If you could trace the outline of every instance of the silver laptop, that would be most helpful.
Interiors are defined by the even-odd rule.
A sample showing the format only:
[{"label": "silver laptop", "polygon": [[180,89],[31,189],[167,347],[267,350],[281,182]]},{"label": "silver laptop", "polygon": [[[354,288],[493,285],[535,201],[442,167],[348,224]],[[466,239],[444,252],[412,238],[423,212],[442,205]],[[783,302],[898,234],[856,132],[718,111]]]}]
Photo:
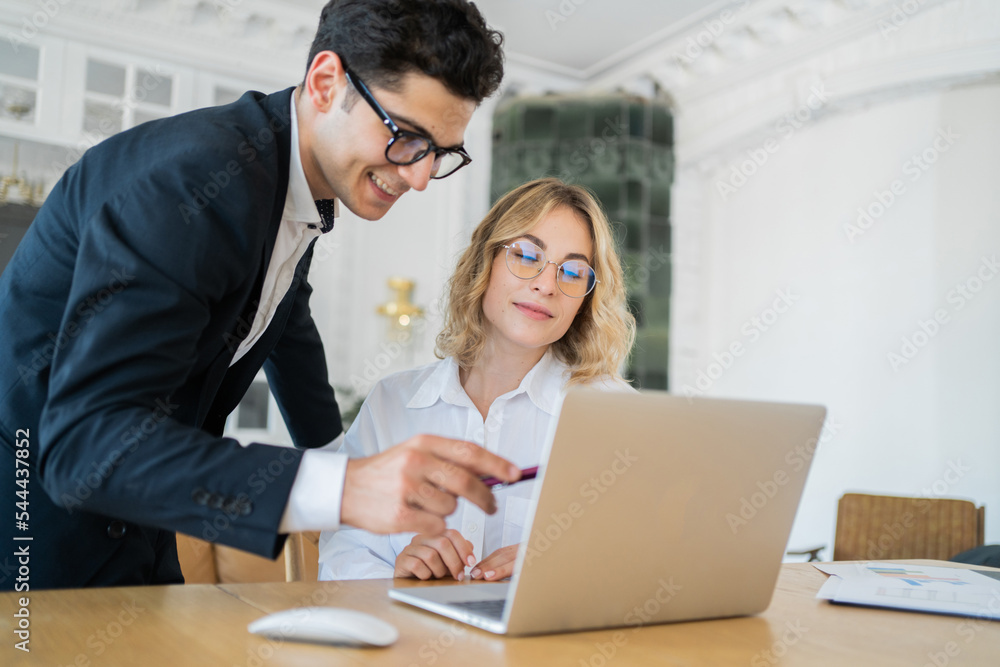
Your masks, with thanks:
[{"label": "silver laptop", "polygon": [[525,635],[747,615],[763,611],[769,605],[789,534],[826,413],[821,406],[684,397],[661,392],[630,393],[575,389],[568,392],[541,459],[543,463],[514,572],[510,582],[390,588],[389,597],[495,633]]}]

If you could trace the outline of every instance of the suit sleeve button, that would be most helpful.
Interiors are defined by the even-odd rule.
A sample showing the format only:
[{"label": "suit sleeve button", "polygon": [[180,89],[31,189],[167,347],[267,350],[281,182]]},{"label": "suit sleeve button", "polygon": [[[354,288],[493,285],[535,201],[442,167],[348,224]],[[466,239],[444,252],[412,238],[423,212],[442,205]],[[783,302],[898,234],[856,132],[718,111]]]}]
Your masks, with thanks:
[{"label": "suit sleeve button", "polygon": [[204,488],[198,487],[192,492],[191,497],[194,502],[199,505],[203,506],[207,505],[210,495]]},{"label": "suit sleeve button", "polygon": [[108,525],[107,532],[108,537],[112,539],[120,539],[124,537],[127,531],[127,527],[125,523],[118,520],[114,520]]}]

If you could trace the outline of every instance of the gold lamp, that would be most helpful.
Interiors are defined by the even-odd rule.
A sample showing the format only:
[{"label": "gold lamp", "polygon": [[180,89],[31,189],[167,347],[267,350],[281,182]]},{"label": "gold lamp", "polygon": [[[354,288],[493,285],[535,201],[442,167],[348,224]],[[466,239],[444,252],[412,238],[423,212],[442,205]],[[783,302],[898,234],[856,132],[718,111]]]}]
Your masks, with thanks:
[{"label": "gold lamp", "polygon": [[378,306],[376,312],[389,318],[390,332],[394,338],[401,340],[408,338],[415,319],[423,317],[425,311],[412,302],[412,298],[415,282],[409,279],[400,277],[390,277],[387,282],[388,286],[393,293],[393,298],[389,301]]}]

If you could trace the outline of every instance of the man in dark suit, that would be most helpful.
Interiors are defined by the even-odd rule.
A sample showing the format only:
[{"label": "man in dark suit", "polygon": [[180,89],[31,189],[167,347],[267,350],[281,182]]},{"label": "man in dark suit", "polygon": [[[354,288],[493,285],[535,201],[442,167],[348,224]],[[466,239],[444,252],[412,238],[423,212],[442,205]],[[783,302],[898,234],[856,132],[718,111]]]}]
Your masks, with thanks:
[{"label": "man in dark suit", "polygon": [[[495,91],[502,77],[501,36],[487,27],[477,9],[463,0],[333,0],[324,8],[303,84],[273,95],[248,93],[231,105],[187,113],[122,132],[87,152],[56,185],[0,279],[0,458],[5,464],[0,497],[16,504],[14,518],[1,523],[0,588],[19,589],[181,582],[173,531],[182,531],[274,558],[289,531],[334,528],[343,523],[381,532],[441,532],[460,495],[491,511],[496,507],[479,475],[514,479],[514,466],[471,444],[422,435],[374,458],[352,460],[320,449],[341,434],[341,424],[318,333],[309,311],[308,271],[314,240],[331,227],[339,203],[365,219],[378,220],[409,188],[417,190],[467,164],[462,137],[476,105]],[[228,416],[263,366],[297,448],[240,443],[220,436]]]}]

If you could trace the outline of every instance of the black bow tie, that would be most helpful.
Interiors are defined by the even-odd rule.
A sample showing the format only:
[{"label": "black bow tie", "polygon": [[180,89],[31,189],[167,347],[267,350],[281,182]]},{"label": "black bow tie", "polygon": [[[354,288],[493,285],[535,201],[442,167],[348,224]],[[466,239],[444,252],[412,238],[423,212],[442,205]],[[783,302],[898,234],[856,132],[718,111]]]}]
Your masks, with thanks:
[{"label": "black bow tie", "polygon": [[316,200],[315,204],[319,213],[322,225],[322,233],[326,233],[333,229],[335,221],[336,203],[336,199],[325,199],[323,200]]}]

